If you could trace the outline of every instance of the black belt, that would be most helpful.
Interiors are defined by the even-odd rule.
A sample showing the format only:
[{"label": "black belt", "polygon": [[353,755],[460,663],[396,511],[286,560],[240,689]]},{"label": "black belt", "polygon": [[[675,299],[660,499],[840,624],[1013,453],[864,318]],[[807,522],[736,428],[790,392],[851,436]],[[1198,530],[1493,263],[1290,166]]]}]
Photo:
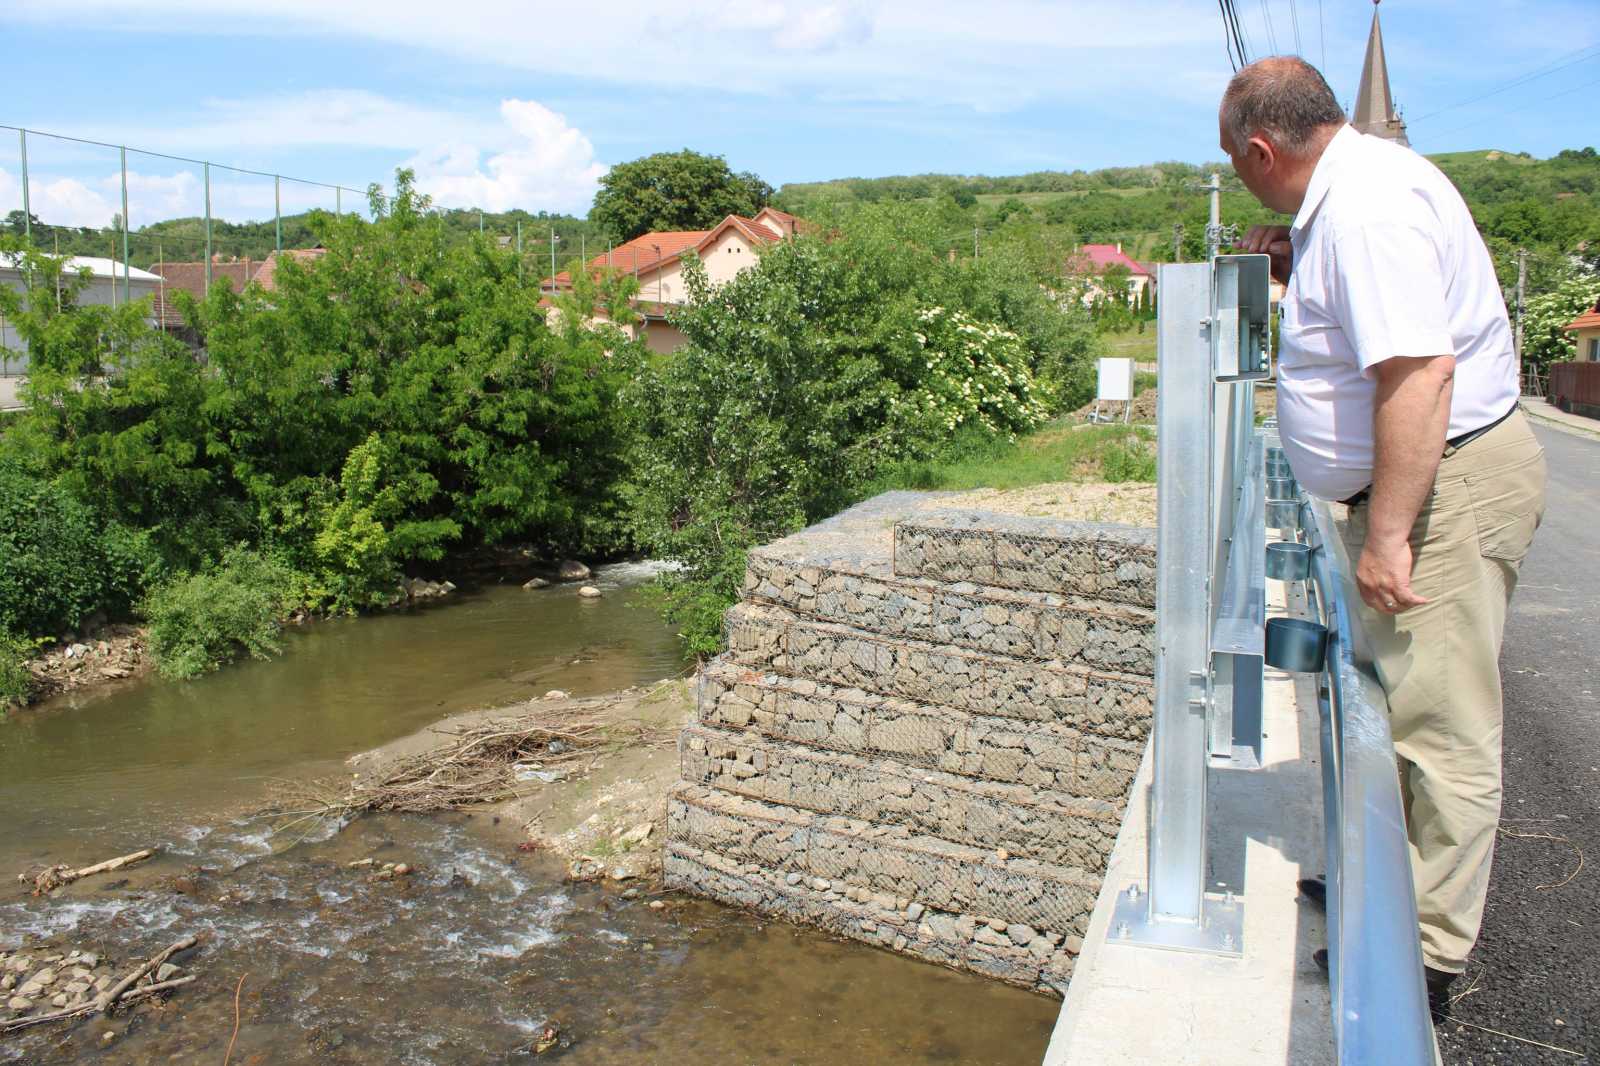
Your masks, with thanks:
[{"label": "black belt", "polygon": [[[1517,405],[1513,404],[1512,408],[1502,415],[1487,424],[1447,440],[1446,447],[1458,450],[1506,421],[1517,409]],[[1367,501],[1370,495],[1370,486],[1339,502],[1348,507],[1355,507]]]}]

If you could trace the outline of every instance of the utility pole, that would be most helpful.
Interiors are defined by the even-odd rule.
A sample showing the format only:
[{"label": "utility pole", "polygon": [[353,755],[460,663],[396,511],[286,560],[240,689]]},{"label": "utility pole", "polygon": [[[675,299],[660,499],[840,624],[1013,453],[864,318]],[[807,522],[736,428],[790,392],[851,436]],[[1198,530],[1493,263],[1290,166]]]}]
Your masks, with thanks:
[{"label": "utility pole", "polygon": [[550,232],[551,281],[551,291],[553,296],[557,290],[556,279],[556,245],[559,239],[553,226]]},{"label": "utility pole", "polygon": [[1524,332],[1524,315],[1527,249],[1518,249],[1518,271],[1516,305],[1515,334],[1515,350],[1520,364],[1523,354]]},{"label": "utility pole", "polygon": [[1220,174],[1214,171],[1210,177],[1210,183],[1205,188],[1209,195],[1209,213],[1206,240],[1208,260],[1215,258],[1219,251],[1221,239],[1220,208]]},{"label": "utility pole", "polygon": [[1180,263],[1183,261],[1182,256],[1182,240],[1184,229],[1183,223],[1179,221],[1173,224],[1173,247],[1174,263]]},{"label": "utility pole", "polygon": [[979,255],[979,228],[974,225],[973,236],[974,259],[977,259]]}]

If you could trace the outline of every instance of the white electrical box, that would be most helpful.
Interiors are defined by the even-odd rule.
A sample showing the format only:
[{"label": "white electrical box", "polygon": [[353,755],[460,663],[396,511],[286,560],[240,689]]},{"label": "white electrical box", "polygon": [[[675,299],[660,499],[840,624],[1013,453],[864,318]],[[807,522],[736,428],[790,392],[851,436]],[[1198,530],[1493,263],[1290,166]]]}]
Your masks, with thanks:
[{"label": "white electrical box", "polygon": [[1103,358],[1098,361],[1098,377],[1097,400],[1127,402],[1133,400],[1133,360],[1125,358]]}]

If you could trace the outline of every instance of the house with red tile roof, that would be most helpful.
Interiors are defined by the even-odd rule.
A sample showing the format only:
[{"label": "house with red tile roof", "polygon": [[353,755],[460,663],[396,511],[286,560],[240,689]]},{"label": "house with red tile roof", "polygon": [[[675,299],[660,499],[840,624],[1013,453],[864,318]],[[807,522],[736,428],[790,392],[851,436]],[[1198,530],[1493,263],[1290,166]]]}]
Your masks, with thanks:
[{"label": "house with red tile roof", "polygon": [[[635,276],[641,288],[633,303],[641,323],[626,329],[630,336],[641,337],[652,351],[668,354],[686,341],[681,332],[667,321],[667,311],[689,300],[682,276],[683,258],[692,252],[701,260],[712,284],[721,284],[755,263],[759,249],[809,231],[811,226],[791,214],[766,207],[751,217],[729,215],[710,230],[650,232],[635,238],[591,259],[587,266],[593,277],[608,269]],[[570,271],[562,271],[544,282],[546,291],[569,291],[573,285]]]},{"label": "house with red tile roof", "polygon": [[[151,271],[162,279],[155,300],[155,320],[161,328],[175,331],[185,328],[182,315],[172,294],[180,290],[190,293],[196,300],[204,299],[207,289],[206,261],[192,262],[159,262],[151,267]],[[326,249],[318,248],[273,251],[263,260],[215,257],[211,263],[210,278],[213,285],[226,281],[237,292],[253,281],[269,292],[274,289],[277,268],[282,259],[291,258],[305,267],[326,254]]]},{"label": "house with red tile roof", "polygon": [[1600,299],[1594,306],[1561,328],[1573,334],[1576,345],[1575,361],[1584,362],[1600,362]]},{"label": "house with red tile roof", "polygon": [[1155,284],[1155,266],[1142,263],[1125,254],[1119,241],[1115,244],[1085,244],[1070,257],[1067,266],[1069,273],[1087,280],[1084,303],[1091,303],[1107,295],[1098,280],[1108,271],[1115,267],[1122,267],[1128,271],[1127,294],[1131,301],[1139,301],[1149,289],[1153,292]]}]

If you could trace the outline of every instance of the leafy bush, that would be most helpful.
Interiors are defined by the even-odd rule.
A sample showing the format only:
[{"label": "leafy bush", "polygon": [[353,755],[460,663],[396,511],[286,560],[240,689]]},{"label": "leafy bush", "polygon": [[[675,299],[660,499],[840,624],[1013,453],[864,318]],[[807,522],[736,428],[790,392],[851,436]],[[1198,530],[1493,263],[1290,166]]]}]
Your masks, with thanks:
[{"label": "leafy bush", "polygon": [[1141,438],[1136,436],[1107,445],[1100,457],[1101,476],[1108,482],[1154,482],[1156,478],[1156,458],[1153,448]]},{"label": "leafy bush", "polygon": [[36,637],[53,636],[77,628],[98,609],[114,617],[125,615],[161,570],[160,558],[148,534],[105,520],[61,486],[31,474],[15,462],[0,460],[0,629]]},{"label": "leafy bush", "polygon": [[900,395],[891,395],[891,438],[904,443],[921,442],[937,446],[965,425],[977,426],[989,436],[1006,436],[1033,428],[1042,421],[1047,409],[1036,388],[1019,337],[1003,327],[977,321],[969,314],[936,306],[916,312],[913,359],[922,359],[927,373]]},{"label": "leafy bush", "polygon": [[242,654],[264,659],[280,651],[278,637],[289,590],[295,586],[295,576],[286,566],[257,552],[239,547],[228,550],[218,564],[201,572],[178,577],[157,587],[145,600],[142,609],[149,622],[150,641],[161,675],[172,678],[192,678]]},{"label": "leafy bush", "polygon": [[30,695],[32,677],[25,665],[33,650],[32,644],[24,638],[0,629],[0,716],[3,716],[8,705],[25,703]]},{"label": "leafy bush", "polygon": [[1549,363],[1572,360],[1577,357],[1575,335],[1564,330],[1565,325],[1600,301],[1600,275],[1577,269],[1569,269],[1558,285],[1550,291],[1531,298],[1528,302],[1524,320],[1524,354],[1526,361],[1548,370]]}]

